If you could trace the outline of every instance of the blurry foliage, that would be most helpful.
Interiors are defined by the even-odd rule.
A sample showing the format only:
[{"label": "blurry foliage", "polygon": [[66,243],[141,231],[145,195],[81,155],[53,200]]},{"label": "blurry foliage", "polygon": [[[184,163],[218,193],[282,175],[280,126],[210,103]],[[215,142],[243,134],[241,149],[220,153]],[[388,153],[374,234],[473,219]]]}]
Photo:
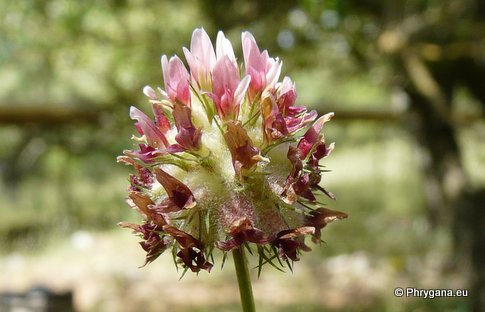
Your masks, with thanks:
[{"label": "blurry foliage", "polygon": [[[22,1],[2,1],[0,5],[1,19],[0,30],[2,34],[1,43],[2,50],[0,62],[1,66],[0,74],[1,80],[6,82],[0,90],[2,103],[14,102],[18,104],[59,104],[70,105],[90,103],[94,105],[116,105],[118,108],[129,104],[117,102],[121,99],[129,102],[140,98],[139,94],[132,92],[148,82],[158,82],[160,75],[157,62],[161,51],[171,55],[190,41],[190,30],[203,23],[203,16],[199,14],[193,1],[84,1],[57,0],[28,2]],[[172,14],[181,10],[184,14]]]},{"label": "blurry foliage", "polygon": [[[192,29],[205,23],[195,1],[82,1],[56,0],[52,1],[0,1],[0,106],[72,106],[87,110],[100,111],[100,125],[70,125],[55,127],[35,125],[15,126],[2,126],[0,137],[2,143],[0,168],[3,180],[2,193],[0,230],[4,242],[12,247],[16,240],[31,237],[31,231],[44,232],[61,229],[70,231],[80,227],[95,228],[109,228],[131,213],[123,204],[127,182],[127,169],[115,164],[115,156],[131,144],[129,138],[133,130],[127,113],[130,105],[144,103],[141,88],[148,83],[162,85],[159,61],[161,52],[168,54],[181,53],[181,47],[188,44]],[[184,14],[173,14],[179,11]]]},{"label": "blurry foliage", "polygon": [[[279,1],[277,6],[267,1],[136,1],[77,1],[63,0],[24,2],[6,0],[0,3],[0,105],[67,105],[93,110],[102,109],[100,125],[41,128],[35,125],[17,126],[2,126],[1,138],[3,147],[0,151],[3,188],[7,195],[2,201],[1,231],[8,231],[18,223],[56,227],[60,220],[67,220],[67,227],[108,227],[131,212],[122,204],[127,170],[121,165],[114,164],[114,157],[130,144],[129,137],[133,130],[127,112],[130,105],[148,106],[140,88],[147,84],[162,85],[159,61],[161,53],[182,56],[181,46],[188,46],[192,29],[203,25],[214,38],[217,29],[223,29],[234,44],[237,54],[241,56],[240,31],[247,29],[253,32],[262,49],[267,49],[284,60],[283,74],[288,74],[296,81],[300,103],[326,110],[336,107],[405,109],[406,103],[392,88],[387,60],[378,58],[371,41],[376,40],[380,29],[367,11],[372,2],[367,1],[365,8],[343,1]],[[402,176],[393,185],[386,182],[388,168],[374,168],[375,173],[364,178],[361,173],[390,156],[380,153],[382,143],[407,140],[407,135],[400,133],[383,138],[383,133],[394,133],[393,127],[383,132],[382,125],[346,124],[339,127],[329,126],[327,137],[338,142],[339,149],[350,151],[358,146],[367,146],[370,164],[359,162],[365,168],[355,168],[356,183],[343,180],[339,207],[353,215],[352,203],[359,192],[359,184],[374,181],[376,189],[393,187],[385,192],[369,192],[368,188],[362,188],[359,211],[407,211],[411,217],[422,204],[417,195],[413,211],[403,205],[410,198],[399,198],[398,194],[419,192],[416,175],[410,183]],[[368,51],[366,55],[375,56],[373,67],[363,56],[353,55],[357,51]],[[463,103],[472,103],[466,93],[460,97]],[[361,224],[363,231],[374,231],[371,225]],[[350,162],[361,158],[356,154],[345,159]],[[472,150],[467,155],[478,154]]]},{"label": "blurry foliage", "polygon": [[[233,43],[237,55],[241,56],[240,32],[247,29],[254,34],[260,47],[284,60],[283,75],[289,75],[296,83],[300,103],[326,111],[335,108],[408,110],[409,100],[395,85],[405,85],[403,73],[392,69],[393,61],[379,50],[377,43],[384,30],[376,16],[389,16],[389,23],[413,12],[425,10],[430,32],[414,32],[409,41],[435,43],[422,49],[430,64],[439,55],[463,50],[461,46],[453,46],[450,52],[438,49],[441,43],[458,34],[467,40],[479,40],[482,28],[475,29],[474,19],[484,12],[466,10],[458,1],[397,1],[405,10],[400,12],[394,2],[328,0],[242,1],[190,0],[174,1],[124,0],[87,1],[59,0],[21,1],[3,0],[0,6],[0,106],[71,106],[100,112],[100,123],[95,125],[67,125],[59,127],[34,125],[0,125],[0,171],[2,178],[0,185],[0,252],[31,249],[51,235],[64,235],[76,229],[112,229],[118,221],[138,218],[123,202],[129,169],[115,163],[115,156],[131,144],[129,138],[134,129],[128,115],[128,106],[133,105],[149,107],[141,91],[143,85],[161,86],[160,54],[183,56],[181,46],[188,46],[193,28],[203,26],[213,39],[221,28]],[[412,259],[436,250],[441,260],[450,252],[449,233],[430,231],[424,211],[423,181],[417,165],[420,156],[410,134],[402,129],[412,127],[412,121],[404,118],[399,125],[354,122],[326,125],[326,140],[337,142],[337,149],[324,163],[331,171],[323,180],[339,199],[327,206],[350,213],[348,221],[330,227],[324,233],[330,243],[304,259],[316,265],[330,255],[364,250],[374,257],[383,257],[397,272],[414,273]],[[485,148],[475,143],[484,138],[483,123],[461,128],[459,134],[465,167],[475,185],[485,185],[485,172],[476,169],[485,161]],[[466,89],[455,93],[454,110],[479,114],[484,111]],[[441,311],[448,304],[436,299],[431,304],[436,306],[422,311]],[[423,21],[417,18],[408,20],[406,26],[411,28]],[[368,311],[389,308],[385,303],[378,302]],[[304,309],[315,312],[321,308],[310,303]],[[443,24],[442,15],[450,20]],[[415,309],[412,301],[408,309]]]}]

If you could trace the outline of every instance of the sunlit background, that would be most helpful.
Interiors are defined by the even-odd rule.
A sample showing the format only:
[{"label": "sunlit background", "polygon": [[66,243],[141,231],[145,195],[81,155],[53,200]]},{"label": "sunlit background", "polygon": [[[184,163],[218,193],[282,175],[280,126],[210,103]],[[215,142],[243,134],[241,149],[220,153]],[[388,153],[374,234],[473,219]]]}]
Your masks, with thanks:
[{"label": "sunlit background", "polygon": [[[320,1],[316,0],[270,1],[217,0],[181,1],[116,0],[94,1],[54,0],[20,1],[2,0],[0,8],[0,311],[179,311],[239,311],[239,295],[231,261],[222,270],[216,266],[211,273],[187,274],[181,279],[168,253],[143,269],[144,255],[133,234],[116,226],[118,220],[139,221],[139,216],[125,204],[129,169],[114,161],[123,149],[129,148],[134,128],[127,111],[132,104],[148,111],[149,103],[141,91],[144,85],[163,86],[160,64],[160,54],[183,56],[182,46],[189,46],[192,29],[203,26],[214,40],[218,30],[223,30],[241,59],[240,32],[251,30],[261,48],[283,60],[283,73],[297,82],[298,102],[324,113],[334,111],[337,117],[325,126],[326,141],[336,141],[336,151],[321,163],[331,169],[322,182],[338,197],[327,206],[350,214],[348,219],[331,225],[323,232],[326,243],[316,247],[285,274],[266,267],[258,280],[256,269],[251,272],[258,311],[485,311],[485,120],[485,2],[478,0]],[[423,289],[468,289],[468,298],[395,298],[394,288],[407,286]]]}]

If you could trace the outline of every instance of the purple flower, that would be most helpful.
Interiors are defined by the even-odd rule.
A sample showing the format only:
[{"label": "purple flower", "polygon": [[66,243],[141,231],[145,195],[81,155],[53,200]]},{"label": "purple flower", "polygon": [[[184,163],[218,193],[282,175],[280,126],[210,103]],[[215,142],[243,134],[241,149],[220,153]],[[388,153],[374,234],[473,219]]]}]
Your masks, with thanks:
[{"label": "purple flower", "polygon": [[172,251],[178,265],[194,272],[202,270],[210,271],[213,265],[209,260],[216,249],[224,253],[243,246],[256,249],[261,264],[270,262],[274,265],[288,261],[299,261],[301,251],[311,251],[305,243],[305,237],[311,237],[315,243],[320,241],[321,231],[329,222],[348,217],[345,213],[323,208],[319,193],[335,199],[321,184],[322,171],[319,163],[333,151],[334,145],[324,141],[323,126],[334,116],[331,112],[316,120],[317,113],[295,104],[297,95],[294,83],[286,76],[280,83],[281,62],[276,58],[270,58],[267,51],[261,52],[253,36],[246,31],[242,35],[244,66],[238,64],[232,45],[222,32],[218,32],[215,50],[209,37],[203,29],[195,29],[189,49],[183,48],[189,71],[177,56],[162,58],[164,89],[145,86],[143,91],[152,107],[153,119],[133,106],[130,110],[130,117],[136,121],[137,136],[132,137],[138,148],[124,151],[117,161],[134,167],[135,173],[131,174],[127,203],[143,217],[141,224],[121,223],[122,227],[130,228],[142,238],[141,246],[146,252],[146,263],[150,263],[167,249]]}]

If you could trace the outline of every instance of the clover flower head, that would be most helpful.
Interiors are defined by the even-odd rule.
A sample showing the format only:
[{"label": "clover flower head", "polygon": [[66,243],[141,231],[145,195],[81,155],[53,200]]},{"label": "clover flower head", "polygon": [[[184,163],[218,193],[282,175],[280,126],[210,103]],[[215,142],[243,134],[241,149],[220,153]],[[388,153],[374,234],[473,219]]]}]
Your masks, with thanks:
[{"label": "clover flower head", "polygon": [[146,264],[151,262],[168,249],[172,252],[178,264],[194,272],[212,269],[213,253],[217,249],[225,253],[243,245],[256,250],[260,258],[260,267],[267,262],[275,266],[299,260],[300,251],[310,251],[304,240],[309,235],[315,243],[321,242],[321,230],[333,220],[347,218],[346,214],[323,207],[321,200],[322,194],[334,200],[333,194],[320,185],[323,169],[319,161],[331,154],[335,143],[327,144],[322,131],[325,123],[333,117],[333,112],[317,118],[317,112],[295,105],[296,95],[295,85],[288,76],[279,81],[282,63],[278,58],[271,58],[266,51],[261,52],[253,36],[248,31],[242,34],[244,66],[238,64],[231,44],[222,32],[218,32],[215,50],[206,31],[197,28],[193,33],[190,49],[183,48],[188,67],[176,56],[161,58],[164,89],[147,86],[142,90],[151,103],[153,118],[132,106],[129,112],[139,135],[132,138],[139,148],[124,151],[117,161],[133,166],[135,173],[130,176],[128,204],[142,215],[145,220],[140,224],[121,222],[120,226],[132,229],[142,238],[141,245],[146,252]]}]

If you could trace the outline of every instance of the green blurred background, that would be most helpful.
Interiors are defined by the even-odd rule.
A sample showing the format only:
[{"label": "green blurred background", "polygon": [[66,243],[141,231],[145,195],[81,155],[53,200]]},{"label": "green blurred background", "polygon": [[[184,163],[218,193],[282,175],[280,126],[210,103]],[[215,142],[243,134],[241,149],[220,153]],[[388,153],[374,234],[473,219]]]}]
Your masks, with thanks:
[{"label": "green blurred background", "polygon": [[[251,30],[261,48],[283,60],[283,72],[296,82],[299,103],[324,112],[335,111],[337,117],[326,126],[325,139],[336,142],[337,148],[323,163],[333,171],[324,176],[324,184],[339,198],[328,206],[349,213],[349,219],[331,225],[324,232],[325,245],[316,246],[295,265],[294,272],[280,273],[265,267],[261,279],[253,272],[255,298],[260,311],[485,311],[485,120],[485,2],[478,0],[321,1],[317,0],[272,1],[214,0],[184,1],[115,0],[95,1],[54,0],[21,1],[3,0],[0,4],[0,292],[10,298],[41,286],[56,294],[71,290],[76,311],[238,311],[239,299],[230,261],[222,272],[217,266],[210,274],[186,275],[181,282],[168,254],[143,269],[137,269],[145,260],[134,235],[115,226],[118,221],[140,219],[125,203],[129,169],[115,162],[116,156],[131,145],[130,136],[135,131],[127,110],[133,104],[147,111],[149,104],[141,91],[144,85],[161,86],[160,54],[183,56],[181,46],[189,46],[192,29],[203,26],[214,40],[218,30],[224,30],[241,60],[240,31]],[[395,298],[394,287],[469,289],[468,298]],[[3,310],[13,311],[3,300]]]}]

